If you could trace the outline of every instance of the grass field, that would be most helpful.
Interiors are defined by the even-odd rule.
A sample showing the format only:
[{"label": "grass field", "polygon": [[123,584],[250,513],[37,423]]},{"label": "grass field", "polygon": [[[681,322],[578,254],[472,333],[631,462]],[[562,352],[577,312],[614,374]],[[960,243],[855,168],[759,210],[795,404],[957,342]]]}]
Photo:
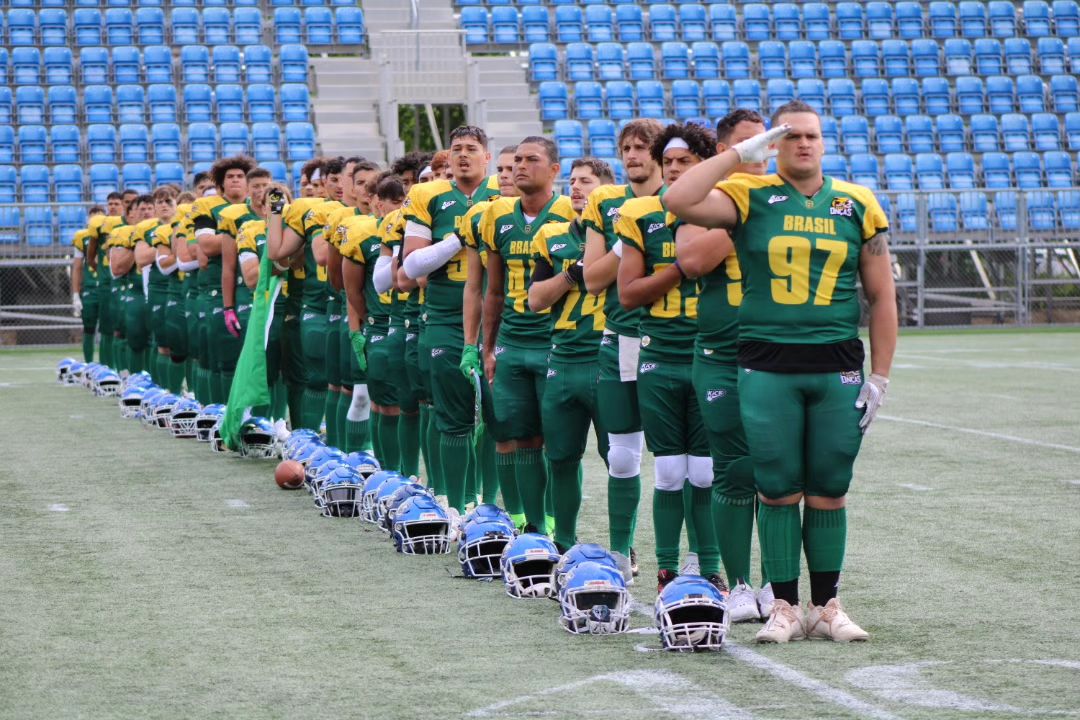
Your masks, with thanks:
[{"label": "grass field", "polygon": [[[570,636],[558,627],[555,603],[508,599],[500,585],[462,580],[452,557],[398,557],[384,536],[353,521],[320,517],[306,493],[277,490],[271,464],[212,455],[205,445],[176,440],[121,418],[114,404],[56,384],[53,367],[63,351],[11,351],[0,354],[0,433],[6,457],[0,472],[0,718],[334,718],[548,717],[552,718],[1075,717],[1080,708],[1080,332],[903,335],[887,404],[859,458],[850,503],[850,538],[842,595],[853,617],[873,634],[871,642],[853,646],[805,642],[782,646],[753,646],[757,625],[735,625],[728,649],[719,655],[680,656],[662,653],[645,612],[635,614],[634,626],[647,632],[600,638]],[[606,541],[605,474],[595,453],[587,461],[581,539]],[[654,594],[649,496],[644,497],[637,541],[643,579],[632,589],[639,603],[650,608]]]}]

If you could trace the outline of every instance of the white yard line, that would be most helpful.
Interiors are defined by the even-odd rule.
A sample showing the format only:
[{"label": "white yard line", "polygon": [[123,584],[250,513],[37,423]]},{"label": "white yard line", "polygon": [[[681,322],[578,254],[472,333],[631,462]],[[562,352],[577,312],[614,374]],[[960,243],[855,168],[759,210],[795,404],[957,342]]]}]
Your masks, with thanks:
[{"label": "white yard line", "polygon": [[898,483],[897,486],[916,492],[924,492],[932,490],[932,488],[925,486],[913,483]]},{"label": "white yard line", "polygon": [[64,513],[69,512],[70,508],[66,504],[58,503],[48,505],[47,509],[52,512]]},{"label": "white yard line", "polygon": [[251,507],[245,500],[239,499],[229,499],[224,502],[229,507],[235,509],[246,509]]},{"label": "white yard line", "polygon": [[1080,454],[1080,447],[1046,442],[999,433],[958,426],[949,425],[927,421],[898,417],[889,415],[879,414],[876,418],[888,421],[897,422],[950,431],[979,436],[1015,443]]}]

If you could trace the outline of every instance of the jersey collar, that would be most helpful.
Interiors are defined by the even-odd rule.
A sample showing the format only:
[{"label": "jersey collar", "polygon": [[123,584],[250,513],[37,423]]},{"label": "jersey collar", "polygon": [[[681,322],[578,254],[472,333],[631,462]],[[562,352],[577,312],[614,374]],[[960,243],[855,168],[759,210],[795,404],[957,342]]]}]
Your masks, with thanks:
[{"label": "jersey collar", "polygon": [[788,180],[782,176],[778,175],[783,181],[785,186],[789,189],[791,196],[802,200],[803,206],[807,209],[814,209],[820,207],[827,196],[831,193],[832,187],[832,178],[828,176],[823,176],[823,183],[820,189],[812,196],[807,196],[802,193],[792,186]]},{"label": "jersey collar", "polygon": [[560,197],[559,193],[554,192],[551,198],[536,217],[531,223],[527,223],[521,208],[521,202],[519,197],[515,202],[513,215],[515,223],[518,225],[519,229],[527,235],[532,236],[533,232],[547,221],[547,217],[555,203]]}]

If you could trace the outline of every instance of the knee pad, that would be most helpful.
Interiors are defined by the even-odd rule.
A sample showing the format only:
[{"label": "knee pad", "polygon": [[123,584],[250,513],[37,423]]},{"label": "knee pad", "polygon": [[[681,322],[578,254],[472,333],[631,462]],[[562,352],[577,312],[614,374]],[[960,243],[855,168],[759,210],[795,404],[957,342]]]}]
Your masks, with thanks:
[{"label": "knee pad", "polygon": [[682,455],[660,456],[655,458],[655,489],[668,492],[681,491],[684,486],[688,473],[688,455]]},{"label": "knee pad", "polygon": [[640,432],[621,434],[609,434],[609,449],[607,455],[610,476],[617,478],[629,478],[640,475],[640,471],[644,433]]},{"label": "knee pad", "polygon": [[709,488],[712,484],[714,479],[712,458],[708,456],[688,456],[687,464],[689,481],[695,488]]},{"label": "knee pad", "polygon": [[355,422],[363,422],[369,419],[371,411],[371,403],[366,384],[358,384],[353,386],[352,399],[346,417],[348,421]]}]

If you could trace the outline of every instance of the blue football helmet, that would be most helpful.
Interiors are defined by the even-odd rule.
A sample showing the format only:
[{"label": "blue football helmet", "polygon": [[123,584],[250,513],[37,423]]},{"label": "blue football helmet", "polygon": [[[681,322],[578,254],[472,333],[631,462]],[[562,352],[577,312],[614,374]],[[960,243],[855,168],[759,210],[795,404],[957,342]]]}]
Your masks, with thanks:
[{"label": "blue football helmet", "polygon": [[398,489],[410,483],[398,473],[380,484],[375,495],[371,518],[372,522],[385,532],[390,532],[390,526],[385,522],[389,511],[389,503]]},{"label": "blue football helmet", "polygon": [[94,394],[100,397],[116,397],[119,393],[121,385],[121,378],[117,373],[107,368],[105,368],[96,374],[93,388]]},{"label": "blue football helmet", "polygon": [[396,550],[403,554],[443,554],[451,552],[451,520],[449,515],[430,494],[409,495],[395,510],[391,534]]},{"label": "blue football helmet", "polygon": [[76,361],[69,366],[67,372],[64,376],[64,384],[70,386],[77,386],[82,384],[83,376],[86,366],[84,363],[78,362]]},{"label": "blue football helmet", "polygon": [[147,387],[154,385],[151,375],[145,371],[131,374],[122,381],[121,391],[131,387]]},{"label": "blue football helmet", "polygon": [[153,425],[161,429],[170,430],[169,422],[171,418],[171,414],[173,409],[180,398],[172,393],[166,393],[158,398],[155,402],[153,408]]},{"label": "blue football helmet", "polygon": [[[202,410],[202,406],[195,399],[181,398],[173,407],[169,425],[171,432],[175,438],[196,438],[196,420]],[[125,392],[138,391],[137,387]]]},{"label": "blue football helmet", "polygon": [[460,533],[463,534],[466,528],[471,524],[480,523],[494,522],[502,524],[507,527],[511,534],[517,534],[517,529],[509,513],[496,505],[488,503],[478,505],[463,517],[460,524]]},{"label": "blue football helmet", "polygon": [[299,460],[305,467],[305,482],[310,493],[313,492],[312,483],[317,473],[320,466],[324,463],[332,459],[340,462],[344,460],[346,454],[336,448],[322,445],[315,449],[313,453],[305,460]]},{"label": "blue football helmet", "polygon": [[662,644],[665,650],[686,652],[703,651],[719,651],[730,626],[730,617],[727,611],[726,596],[714,585],[705,578],[697,575],[683,575],[674,579],[663,588],[655,602],[654,613],[656,625],[659,630]]},{"label": "blue football helmet", "polygon": [[315,431],[307,429],[297,429],[290,434],[283,444],[283,455],[284,459],[294,459],[293,455],[296,449],[311,440],[322,440]]},{"label": "blue football helmet", "polygon": [[404,477],[396,471],[380,471],[373,474],[366,479],[363,487],[361,517],[365,522],[376,523],[375,507],[380,488],[383,483],[393,479],[398,479],[404,481]]},{"label": "blue football helmet", "polygon": [[119,402],[120,411],[122,417],[130,419],[137,419],[139,416],[144,395],[146,391],[143,387],[136,386],[128,388],[122,392]]},{"label": "blue football helmet", "polygon": [[317,439],[309,439],[305,441],[300,441],[294,448],[291,459],[295,460],[305,467],[305,472],[307,465],[316,452],[323,448],[327,447],[321,440]]},{"label": "blue football helmet", "polygon": [[591,561],[577,563],[563,581],[558,596],[562,612],[560,622],[567,631],[577,634],[613,634],[625,632],[629,627],[631,599],[624,578],[617,568]]},{"label": "blue football helmet", "polygon": [[57,365],[57,381],[62,384],[66,384],[66,377],[72,365],[74,365],[78,362],[73,358],[65,358],[59,361]]},{"label": "blue football helmet", "polygon": [[358,451],[347,454],[344,462],[358,471],[365,480],[373,474],[381,470],[381,466],[379,462],[373,454],[363,451]]},{"label": "blue football helmet", "polygon": [[86,364],[83,368],[80,379],[82,386],[88,389],[93,389],[93,380],[95,373],[99,371],[103,366],[100,363],[92,362]]},{"label": "blue football helmet", "polygon": [[204,406],[196,418],[196,439],[201,442],[210,442],[213,430],[217,423],[223,415],[225,410],[225,406],[220,404],[210,404]]},{"label": "blue football helmet", "polygon": [[501,559],[504,552],[514,537],[514,530],[507,527],[504,523],[495,521],[478,521],[462,528],[458,548],[458,558],[465,576],[471,578],[495,578],[501,575]]},{"label": "blue football helmet", "polygon": [[431,495],[429,488],[415,481],[407,481],[405,484],[398,487],[391,496],[387,502],[386,511],[380,518],[380,524],[383,530],[389,533],[391,532],[395,517],[395,513],[400,505],[407,499],[411,497],[423,495]]},{"label": "blue football helmet", "polygon": [[323,514],[329,517],[340,517],[351,518],[359,516],[361,505],[361,495],[363,487],[363,479],[357,471],[349,466],[339,462],[334,470],[325,475],[320,487]]},{"label": "blue football helmet", "polygon": [[264,417],[253,416],[242,422],[239,431],[239,454],[246,458],[263,459],[276,458],[279,453],[279,448],[275,429],[272,423]]},{"label": "blue football helmet", "polygon": [[342,461],[336,458],[333,458],[320,463],[318,467],[314,470],[314,475],[310,484],[305,483],[305,487],[313,497],[314,505],[321,510],[324,510],[322,488],[323,484],[337,468],[345,465]]},{"label": "blue football helmet", "polygon": [[506,547],[501,558],[501,571],[507,594],[515,598],[541,598],[554,596],[553,571],[561,557],[554,543],[545,535],[537,533],[525,533],[515,538]]},{"label": "blue football helmet", "polygon": [[606,549],[596,543],[579,543],[570,548],[563,556],[556,566],[553,574],[556,595],[560,592],[567,576],[579,564],[585,562],[594,562],[618,570],[618,564],[613,555]]}]

